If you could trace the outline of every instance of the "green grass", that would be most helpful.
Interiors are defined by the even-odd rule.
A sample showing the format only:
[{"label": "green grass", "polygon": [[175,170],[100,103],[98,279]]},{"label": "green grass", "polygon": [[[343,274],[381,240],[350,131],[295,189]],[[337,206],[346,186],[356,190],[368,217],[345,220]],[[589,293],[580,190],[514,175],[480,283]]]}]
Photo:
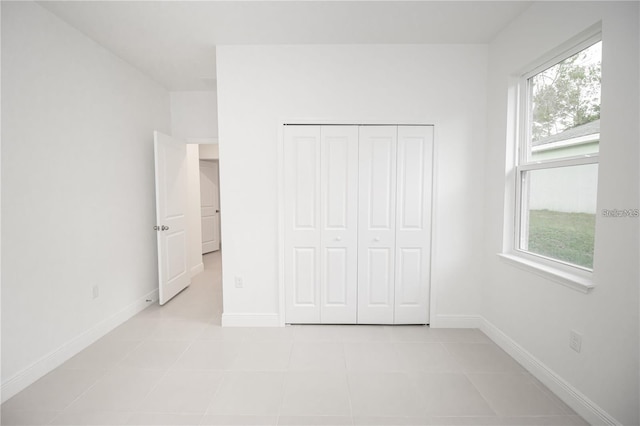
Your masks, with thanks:
[{"label": "green grass", "polygon": [[595,227],[595,214],[579,213],[569,213],[545,210],[531,210],[529,220],[529,232],[528,251],[577,265],[592,269]]}]

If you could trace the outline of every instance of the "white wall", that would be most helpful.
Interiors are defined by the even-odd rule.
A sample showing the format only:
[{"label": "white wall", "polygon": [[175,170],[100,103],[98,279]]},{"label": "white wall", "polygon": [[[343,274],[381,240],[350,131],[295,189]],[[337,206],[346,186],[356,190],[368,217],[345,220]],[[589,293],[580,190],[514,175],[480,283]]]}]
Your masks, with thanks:
[{"label": "white wall", "polygon": [[204,267],[202,255],[202,237],[201,214],[200,179],[199,156],[199,146],[196,144],[187,144],[187,156],[186,160],[187,168],[187,260],[191,273],[192,277],[203,271]]},{"label": "white wall", "polygon": [[[597,22],[602,21],[603,42],[602,109],[598,201],[598,211],[607,208],[637,208],[639,204],[638,144],[639,138],[639,11],[637,2],[541,2],[533,5],[502,32],[490,46],[489,69],[488,141],[486,157],[485,214],[486,242],[483,259],[487,269],[487,278],[484,286],[482,314],[487,321],[580,393],[597,407],[623,424],[636,425],[640,422],[639,413],[638,371],[639,345],[638,288],[639,230],[638,219],[597,217],[594,274],[596,288],[589,294],[583,294],[502,262],[495,255],[502,250],[503,238],[510,238],[508,231],[502,231],[505,218],[505,198],[511,198],[505,191],[505,172],[511,161],[507,127],[507,94],[510,76],[525,69],[533,61]],[[569,329],[583,333],[582,351],[578,354],[569,348]],[[600,424],[605,420],[593,416],[593,410],[573,405],[589,420]]]},{"label": "white wall", "polygon": [[[289,119],[360,123],[378,121],[386,123],[435,123],[436,164],[432,288],[436,303],[431,315],[439,325],[459,324],[479,312],[480,288],[478,253],[482,246],[483,149],[485,141],[487,47],[477,45],[378,45],[374,46],[221,46],[217,50],[218,103],[222,221],[224,318],[227,324],[252,323],[276,324],[279,310],[278,257],[278,170],[279,124]],[[244,288],[234,288],[235,276],[243,277]]]},{"label": "white wall", "polygon": [[171,120],[173,136],[184,139],[189,138],[218,138],[217,100],[215,91],[180,91],[170,93],[171,101]]},{"label": "white wall", "polygon": [[173,136],[191,142],[187,146],[188,204],[187,217],[188,261],[192,277],[203,270],[200,190],[200,179],[199,162],[200,156],[198,144],[210,144],[217,139],[217,106],[216,91],[181,91],[170,93],[171,105],[171,127]]},{"label": "white wall", "polygon": [[[29,2],[2,2],[2,383],[4,400],[146,305],[144,301],[157,289],[156,233],[152,230],[155,220],[153,144],[152,130],[169,131],[169,96],[167,91],[35,3]],[[94,285],[99,285],[100,295],[94,300],[91,293]]]}]

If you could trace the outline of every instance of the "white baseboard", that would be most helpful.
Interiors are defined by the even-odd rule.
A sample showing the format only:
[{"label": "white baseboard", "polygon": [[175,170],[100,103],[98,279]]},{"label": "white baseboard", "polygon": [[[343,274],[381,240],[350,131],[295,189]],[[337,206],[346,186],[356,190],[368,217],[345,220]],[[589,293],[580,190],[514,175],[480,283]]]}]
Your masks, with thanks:
[{"label": "white baseboard", "polygon": [[203,271],[204,271],[204,265],[202,262],[197,265],[191,268],[191,277],[193,277]]},{"label": "white baseboard", "polygon": [[91,328],[44,356],[2,383],[0,390],[2,402],[4,402],[65,362],[126,321],[158,300],[158,290],[156,289],[131,304],[115,314],[100,322]]},{"label": "white baseboard", "polygon": [[480,328],[481,317],[476,315],[436,315],[432,320],[430,324],[430,328]]},{"label": "white baseboard", "polygon": [[233,314],[223,313],[221,323],[223,327],[281,327],[282,325],[278,314],[274,313],[275,314]]},{"label": "white baseboard", "polygon": [[570,407],[591,424],[618,425],[622,425],[617,420],[588,398],[508,336],[494,325],[482,317],[479,317],[480,329],[493,341],[501,348],[511,356]]}]

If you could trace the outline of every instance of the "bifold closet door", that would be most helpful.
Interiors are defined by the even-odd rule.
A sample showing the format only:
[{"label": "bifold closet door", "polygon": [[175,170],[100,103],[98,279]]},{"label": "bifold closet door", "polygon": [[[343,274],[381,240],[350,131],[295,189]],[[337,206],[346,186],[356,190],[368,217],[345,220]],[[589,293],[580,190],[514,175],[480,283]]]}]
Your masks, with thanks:
[{"label": "bifold closet door", "polygon": [[429,316],[432,163],[433,126],[368,126],[360,128],[359,149],[359,223],[358,286],[358,324],[427,324]]},{"label": "bifold closet door", "polygon": [[429,317],[430,260],[433,126],[285,126],[284,133],[284,223],[284,274],[287,323],[426,324]]},{"label": "bifold closet door", "polygon": [[433,126],[398,126],[397,155],[397,176],[395,256],[395,279],[394,324],[425,324],[429,322],[429,310],[431,229]]},{"label": "bifold closet door", "polygon": [[357,235],[358,230],[357,203],[358,173],[357,169],[358,149],[358,126],[321,126],[321,135],[321,219],[321,323],[355,324],[357,308]]},{"label": "bifold closet door", "polygon": [[286,293],[286,322],[313,323],[320,323],[320,219],[319,214],[321,162],[320,126],[285,126],[284,166],[285,180],[284,214],[285,224],[285,251],[284,255],[285,269],[284,274]]},{"label": "bifold closet door", "polygon": [[394,324],[395,241],[396,191],[396,166],[397,126],[364,126],[359,128],[359,166],[358,251],[358,299],[357,322],[361,324]]},{"label": "bifold closet door", "polygon": [[284,126],[285,224],[285,278],[286,323],[356,323],[357,273],[357,182],[358,130],[356,126]]}]

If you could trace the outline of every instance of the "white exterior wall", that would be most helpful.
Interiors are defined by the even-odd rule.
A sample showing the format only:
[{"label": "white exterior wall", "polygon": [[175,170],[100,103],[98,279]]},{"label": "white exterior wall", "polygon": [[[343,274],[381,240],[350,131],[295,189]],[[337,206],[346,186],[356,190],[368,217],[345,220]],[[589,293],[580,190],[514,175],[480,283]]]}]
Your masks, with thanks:
[{"label": "white exterior wall", "polygon": [[[584,294],[503,262],[495,255],[503,250],[503,242],[511,238],[511,229],[503,224],[511,217],[510,207],[513,202],[513,142],[507,102],[511,78],[531,65],[535,60],[598,22],[602,22],[603,46],[602,95],[598,209],[637,208],[639,203],[638,149],[639,145],[639,4],[635,2],[542,2],[534,4],[499,34],[490,46],[489,67],[488,139],[485,168],[486,172],[484,225],[486,240],[482,259],[486,269],[482,313],[487,327],[540,363],[540,371],[553,372],[561,381],[549,385],[563,397],[572,396],[573,408],[593,423],[616,422],[631,425],[640,423],[638,380],[639,344],[638,289],[639,227],[637,218],[606,218],[599,214],[597,218],[594,264],[595,289],[590,294]],[[583,335],[581,354],[569,349],[569,330],[575,330]]]},{"label": "white exterior wall", "polygon": [[[597,204],[597,184],[598,174],[597,165],[546,169],[542,172],[534,172],[535,176],[534,181],[530,183],[529,209],[534,210],[549,210],[563,212],[596,214]],[[533,152],[532,161],[578,156],[598,152],[599,143],[597,142]]]},{"label": "white exterior wall", "polygon": [[[481,284],[478,272],[482,267],[477,254],[482,246],[482,199],[484,170],[482,162],[485,140],[487,47],[479,45],[380,45],[376,46],[219,46],[217,51],[221,197],[222,210],[224,324],[278,324],[280,308],[279,255],[278,191],[280,131],[280,123],[290,120],[336,123],[435,123],[435,177],[433,222],[432,305],[432,325],[462,325],[479,312]],[[234,277],[243,277],[244,288],[234,288]]]},{"label": "white exterior wall", "polygon": [[[154,297],[158,287],[156,249],[153,144],[153,130],[169,132],[170,121],[168,92],[34,2],[2,2],[2,399],[6,399],[77,352],[145,306],[145,299]],[[92,299],[93,285],[99,286],[99,298]]]},{"label": "white exterior wall", "polygon": [[532,180],[529,186],[530,195],[529,202],[529,210],[547,210],[563,212],[596,214],[598,172],[597,165],[589,165],[549,169],[542,171],[534,171]]}]

